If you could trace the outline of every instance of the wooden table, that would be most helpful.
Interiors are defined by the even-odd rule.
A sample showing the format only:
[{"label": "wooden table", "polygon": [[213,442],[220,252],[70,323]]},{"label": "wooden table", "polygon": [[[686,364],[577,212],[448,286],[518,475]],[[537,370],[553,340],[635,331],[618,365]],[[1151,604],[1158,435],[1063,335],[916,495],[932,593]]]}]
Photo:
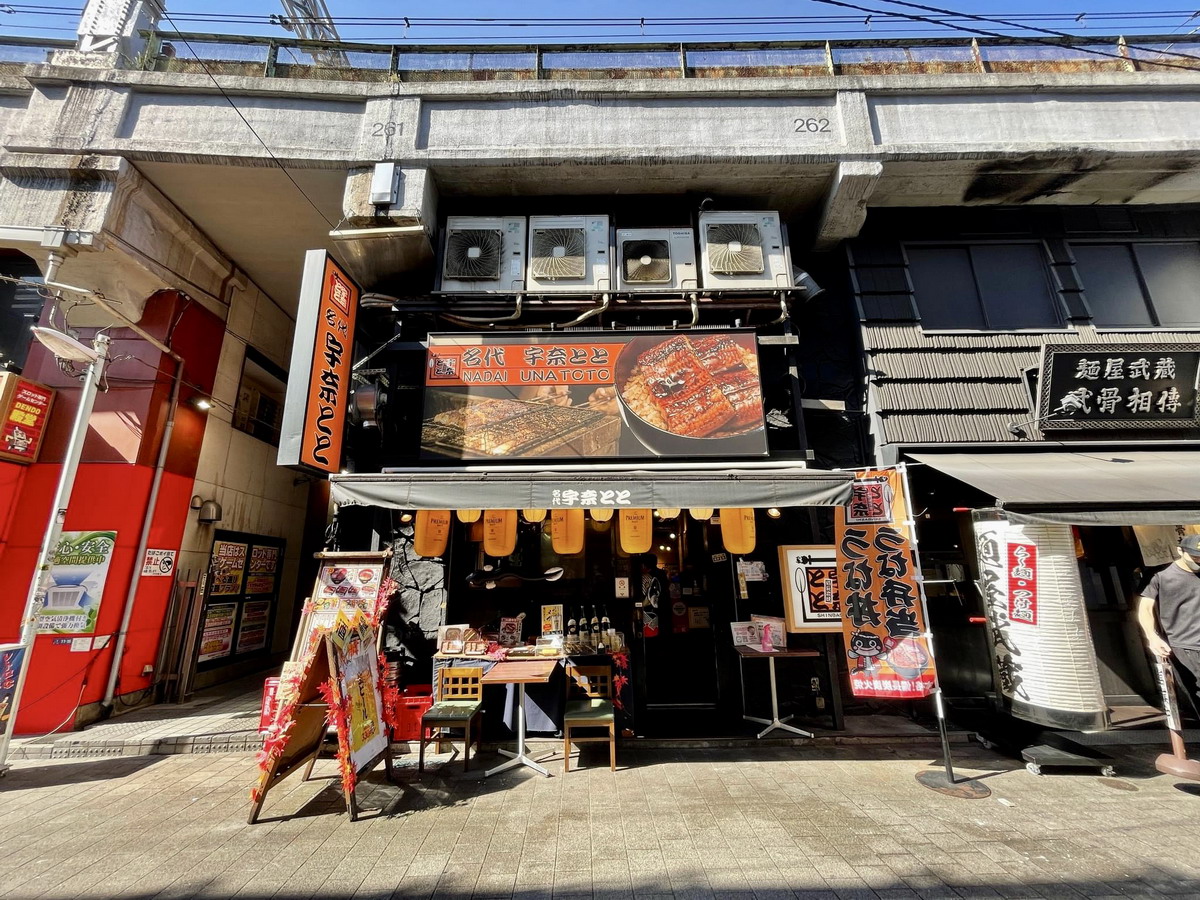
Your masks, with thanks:
[{"label": "wooden table", "polygon": [[532,659],[534,660],[500,661],[482,676],[482,684],[516,684],[518,688],[516,711],[517,715],[517,742],[516,753],[500,748],[499,753],[512,758],[484,773],[487,777],[520,765],[525,765],[549,778],[550,772],[525,753],[525,685],[532,683],[547,683],[559,663],[559,659]]},{"label": "wooden table", "polygon": [[769,668],[772,719],[768,720],[743,714],[743,719],[768,726],[756,736],[760,738],[779,728],[804,737],[815,737],[812,733],[786,724],[793,716],[780,719],[778,713],[777,683],[775,669],[775,661],[776,657],[789,658],[815,658],[820,656],[820,652],[813,650],[781,650],[766,652],[748,645],[735,645],[736,650],[742,658],[767,659]]}]

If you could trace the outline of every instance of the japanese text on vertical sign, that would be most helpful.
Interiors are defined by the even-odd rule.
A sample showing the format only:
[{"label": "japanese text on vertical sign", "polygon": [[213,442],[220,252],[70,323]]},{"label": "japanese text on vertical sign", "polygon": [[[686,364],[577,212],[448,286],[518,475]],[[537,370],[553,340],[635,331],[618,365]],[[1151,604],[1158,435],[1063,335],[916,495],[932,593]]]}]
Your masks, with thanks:
[{"label": "japanese text on vertical sign", "polygon": [[[927,696],[935,687],[935,676],[924,632],[926,628],[912,547],[900,524],[853,524],[853,509],[839,509],[836,534],[838,591],[841,599],[843,630],[850,667],[851,686],[855,696],[910,698]],[[888,487],[887,518],[895,518],[894,487]],[[877,487],[881,482],[866,482]]]},{"label": "japanese text on vertical sign", "polygon": [[332,259],[326,257],[321,296],[300,462],[328,472],[337,471],[341,463],[344,421],[349,397],[354,331],[354,322],[358,299],[358,289]]},{"label": "japanese text on vertical sign", "polygon": [[1032,625],[1037,625],[1038,600],[1037,591],[1037,546],[1031,542],[1009,541],[1007,547],[1008,611],[1010,622]]},{"label": "japanese text on vertical sign", "polygon": [[975,524],[982,594],[990,628],[993,657],[1002,694],[1008,698],[1029,699],[1023,684],[1024,679],[1020,648],[1010,633],[1012,622],[1007,594],[1005,543],[1001,536],[1002,523],[980,522]]},{"label": "japanese text on vertical sign", "polygon": [[20,377],[13,373],[0,373],[0,397],[2,401],[0,412],[0,457],[23,463],[32,463],[36,460],[48,419],[55,392],[50,388]]}]

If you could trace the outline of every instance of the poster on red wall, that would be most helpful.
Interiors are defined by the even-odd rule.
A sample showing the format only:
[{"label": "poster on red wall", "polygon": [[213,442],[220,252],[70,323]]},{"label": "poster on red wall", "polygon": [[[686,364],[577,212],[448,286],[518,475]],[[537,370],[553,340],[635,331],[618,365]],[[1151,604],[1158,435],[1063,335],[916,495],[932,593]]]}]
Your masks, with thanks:
[{"label": "poster on red wall", "polygon": [[0,458],[27,464],[36,462],[55,394],[52,388],[30,381],[10,372],[2,372],[0,376]]},{"label": "poster on red wall", "polygon": [[50,572],[51,581],[38,614],[38,633],[73,634],[90,634],[95,632],[98,613],[114,549],[117,532],[113,531],[62,532],[59,543],[52,556]]}]

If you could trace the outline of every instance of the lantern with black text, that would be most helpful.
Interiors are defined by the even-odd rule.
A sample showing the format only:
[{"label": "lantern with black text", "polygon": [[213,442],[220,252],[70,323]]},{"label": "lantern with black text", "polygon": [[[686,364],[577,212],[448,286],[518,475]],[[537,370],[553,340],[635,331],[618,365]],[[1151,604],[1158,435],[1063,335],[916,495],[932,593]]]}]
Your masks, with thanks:
[{"label": "lantern with black text", "polygon": [[720,525],[723,543],[731,554],[742,555],[753,552],[756,542],[755,514],[753,508],[721,508],[720,513]]},{"label": "lantern with black text", "polygon": [[452,513],[448,510],[431,510],[421,509],[416,512],[413,549],[415,554],[422,557],[439,557],[445,553],[449,538]]},{"label": "lantern with black text", "polygon": [[570,555],[579,553],[583,550],[585,523],[584,510],[580,508],[556,509],[551,511],[551,540],[554,551],[560,555]]},{"label": "lantern with black text", "polygon": [[650,550],[653,542],[653,519],[650,509],[627,509],[623,508],[619,510],[618,527],[619,539],[622,551],[630,555],[645,553]]},{"label": "lantern with black text", "polygon": [[507,557],[515,551],[517,536],[517,510],[494,510],[488,509],[483,516],[484,527],[483,548],[487,555],[495,557]]}]

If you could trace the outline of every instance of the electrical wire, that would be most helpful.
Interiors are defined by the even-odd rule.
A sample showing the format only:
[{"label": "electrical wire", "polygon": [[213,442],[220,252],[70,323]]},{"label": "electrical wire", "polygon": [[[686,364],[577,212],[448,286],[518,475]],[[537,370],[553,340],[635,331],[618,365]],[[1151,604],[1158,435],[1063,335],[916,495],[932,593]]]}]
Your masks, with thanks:
[{"label": "electrical wire", "polygon": [[166,10],[161,0],[150,0],[150,5],[156,9],[163,19],[167,21],[175,31],[173,38],[182,41],[217,89],[267,153],[270,158],[296,189],[333,231],[335,227],[333,223],[303,189],[259,134],[226,91],[211,70],[187,40]]}]

